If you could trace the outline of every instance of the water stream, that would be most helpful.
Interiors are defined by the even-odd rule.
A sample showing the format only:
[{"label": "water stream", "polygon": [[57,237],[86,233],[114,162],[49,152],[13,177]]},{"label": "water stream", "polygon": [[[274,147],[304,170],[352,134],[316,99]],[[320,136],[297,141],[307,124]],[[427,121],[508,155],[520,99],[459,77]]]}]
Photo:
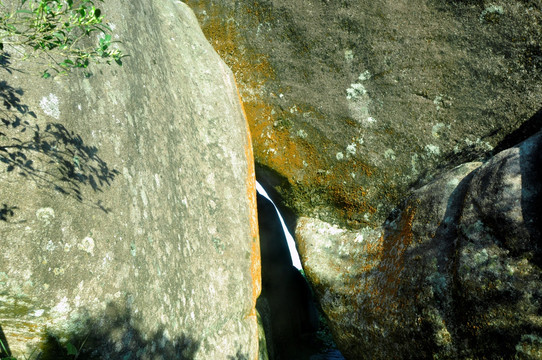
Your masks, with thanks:
[{"label": "water stream", "polygon": [[268,345],[269,360],[344,360],[342,354],[337,350],[323,316],[319,311],[310,289],[304,277],[300,258],[293,238],[287,228],[280,212],[263,187],[257,181],[258,205],[262,254],[262,280],[263,286],[262,295],[259,300],[258,310],[267,317],[266,338]]}]

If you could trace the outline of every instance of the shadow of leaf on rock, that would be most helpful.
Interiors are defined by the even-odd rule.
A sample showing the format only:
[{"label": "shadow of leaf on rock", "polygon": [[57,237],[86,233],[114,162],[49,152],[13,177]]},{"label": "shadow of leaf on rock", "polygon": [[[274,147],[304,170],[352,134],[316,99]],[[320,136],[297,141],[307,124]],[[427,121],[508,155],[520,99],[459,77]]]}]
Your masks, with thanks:
[{"label": "shadow of leaf on rock", "polygon": [[249,358],[248,354],[246,354],[242,353],[241,349],[238,349],[235,356],[228,356],[227,360],[248,360]]},{"label": "shadow of leaf on rock", "polygon": [[169,359],[192,360],[200,346],[200,342],[191,336],[184,334],[171,334],[162,327],[152,332],[141,331],[137,326],[138,320],[129,308],[110,303],[103,314],[98,317],[92,317],[84,312],[80,313],[76,322],[72,323],[70,327],[74,331],[60,334],[47,329],[43,341],[36,349],[30,349],[33,353],[27,360],[72,360],[123,359]]},{"label": "shadow of leaf on rock", "polygon": [[[0,112],[0,171],[4,171],[35,181],[39,187],[47,187],[63,194],[70,196],[78,201],[98,208],[107,213],[109,209],[105,208],[100,201],[92,203],[83,198],[82,187],[89,186],[94,192],[101,192],[104,186],[109,186],[119,172],[111,168],[97,155],[98,151],[96,147],[87,145],[79,134],[69,130],[62,123],[47,123],[43,127],[30,121],[38,117],[28,106],[21,101],[22,89],[16,89],[8,85],[6,81],[0,81],[0,100],[4,104]],[[6,215],[12,215],[14,207],[9,208],[6,204],[1,219],[5,221]]]},{"label": "shadow of leaf on rock", "polygon": [[4,203],[0,209],[0,220],[4,221],[8,221],[8,218],[14,216],[14,210],[18,209],[17,207],[13,206],[8,206],[8,205]]}]

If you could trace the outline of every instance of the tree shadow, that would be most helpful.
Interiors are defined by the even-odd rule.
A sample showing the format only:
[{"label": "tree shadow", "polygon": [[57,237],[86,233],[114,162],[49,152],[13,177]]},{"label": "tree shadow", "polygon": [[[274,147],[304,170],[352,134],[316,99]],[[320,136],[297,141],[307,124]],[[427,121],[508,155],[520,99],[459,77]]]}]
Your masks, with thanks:
[{"label": "tree shadow", "polygon": [[[46,330],[43,342],[35,349],[30,349],[33,353],[27,360],[67,360],[132,359],[141,358],[193,360],[200,346],[200,342],[193,337],[185,334],[171,336],[163,327],[150,334],[141,332],[134,324],[138,322],[129,308],[110,303],[106,308],[102,316],[93,318],[88,316],[84,311],[72,328],[78,329],[76,333],[58,334]],[[6,347],[7,353],[0,353],[3,357],[12,355],[0,325],[0,337]]]},{"label": "tree shadow", "polygon": [[238,349],[235,356],[228,356],[227,360],[249,360],[249,356],[241,351],[241,349]]},{"label": "tree shadow", "polygon": [[[104,186],[109,186],[120,172],[112,169],[97,155],[98,149],[94,146],[87,145],[79,134],[69,130],[62,123],[48,123],[42,127],[30,121],[37,118],[36,113],[20,100],[24,90],[14,88],[5,81],[0,81],[0,100],[3,104],[3,109],[0,109],[0,169],[26,179],[34,181],[40,187],[47,187],[55,191],[71,197],[82,203],[98,208],[107,213],[111,210],[105,208],[100,201],[93,203],[84,199],[82,193],[82,187],[90,187],[95,192],[101,192]],[[7,216],[13,216],[13,211],[18,207],[5,204],[0,211],[0,220],[7,221]]]}]

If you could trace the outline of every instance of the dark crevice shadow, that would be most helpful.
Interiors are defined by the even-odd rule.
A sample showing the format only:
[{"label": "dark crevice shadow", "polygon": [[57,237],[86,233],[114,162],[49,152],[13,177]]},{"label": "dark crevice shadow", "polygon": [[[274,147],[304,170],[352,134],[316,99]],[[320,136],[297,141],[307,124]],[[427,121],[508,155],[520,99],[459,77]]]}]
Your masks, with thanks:
[{"label": "dark crevice shadow", "polygon": [[[481,148],[478,144],[465,145],[463,144],[459,152],[454,151],[450,151],[441,156],[440,159],[445,159],[432,170],[428,169],[422,170],[415,180],[408,184],[409,189],[417,189],[427,184],[435,179],[438,175],[450,170],[459,165],[476,161],[486,162],[494,155],[504,150],[517,145],[542,129],[542,109],[539,109],[536,113],[523,123],[519,128],[507,135],[497,144],[493,150],[489,151],[485,148]],[[490,139],[504,128],[500,127],[481,136],[480,139],[485,141]]]},{"label": "dark crevice shadow", "polygon": [[[105,208],[100,201],[93,203],[84,199],[82,192],[83,187],[89,187],[95,192],[102,192],[103,186],[109,186],[120,172],[112,169],[99,157],[97,148],[86,144],[81,136],[70,130],[60,123],[48,123],[42,127],[34,122],[38,115],[22,102],[21,97],[24,93],[22,89],[13,88],[5,81],[0,81],[0,97],[3,107],[0,111],[0,171],[12,174],[13,181],[19,181],[24,179],[31,180],[37,183],[39,187],[45,187],[71,197],[84,204],[98,208],[107,213],[111,210]],[[6,203],[0,220],[7,221],[7,215],[12,216],[16,206],[9,207]]]},{"label": "dark crevice shadow", "polygon": [[[82,312],[76,325],[71,327],[78,329],[77,333],[56,334],[51,332],[46,332],[43,343],[39,348],[31,349],[32,354],[28,360],[75,360],[122,359],[150,358],[157,359],[193,360],[201,342],[191,335],[183,334],[170,336],[163,327],[151,334],[143,333],[134,326],[137,322],[129,308],[116,305],[109,303],[103,315],[98,318],[91,318]],[[0,340],[3,334],[0,326]],[[4,336],[3,341],[7,348],[7,343]]]},{"label": "dark crevice shadow", "polygon": [[542,129],[542,109],[539,109],[534,115],[522,124],[519,128],[508,135],[497,145],[493,151],[493,156],[499,152],[517,145],[535,134]]},{"label": "dark crevice shadow", "polygon": [[[539,128],[539,132],[535,136],[536,142],[528,141],[521,144],[519,148],[520,164],[520,169],[522,185],[521,192],[521,203],[522,215],[526,229],[529,235],[531,244],[535,250],[535,254],[532,259],[533,263],[542,268],[542,213],[540,205],[542,202],[542,132]],[[542,121],[542,109],[539,113]]]},{"label": "dark crevice shadow", "polygon": [[256,163],[255,166],[256,177],[258,181],[265,189],[270,198],[279,210],[288,229],[291,234],[294,235],[298,217],[292,210],[285,205],[283,198],[276,190],[276,187],[289,188],[285,191],[289,191],[290,186],[286,178],[282,176],[275,171],[265,166]]},{"label": "dark crevice shadow", "polygon": [[318,311],[309,286],[301,273],[293,266],[286,238],[274,206],[268,199],[258,194],[257,198],[262,270],[262,291],[256,306],[263,320],[269,358],[271,360],[305,359],[307,348],[315,347],[315,335],[319,325]]}]

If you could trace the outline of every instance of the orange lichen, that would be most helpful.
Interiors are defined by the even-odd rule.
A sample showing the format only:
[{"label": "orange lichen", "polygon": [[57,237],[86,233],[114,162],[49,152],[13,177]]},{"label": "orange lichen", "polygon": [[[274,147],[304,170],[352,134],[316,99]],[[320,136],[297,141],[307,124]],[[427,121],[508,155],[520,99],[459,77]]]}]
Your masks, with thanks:
[{"label": "orange lichen", "polygon": [[[405,299],[400,299],[397,294],[401,284],[404,267],[405,253],[413,242],[412,225],[415,215],[415,207],[411,205],[404,209],[396,230],[388,233],[375,240],[368,239],[364,242],[359,252],[360,256],[342,263],[344,269],[340,269],[344,275],[344,285],[346,293],[351,295],[364,294],[368,302],[363,306],[369,306],[373,312],[392,311],[405,307]],[[349,276],[348,267],[356,270]]]},{"label": "orange lichen", "polygon": [[[261,293],[262,288],[261,271],[261,257],[257,208],[255,171],[253,154],[252,141],[249,127],[247,122],[246,130],[247,132],[247,138],[245,146],[245,156],[247,163],[247,198],[249,202],[249,210],[251,237],[252,238],[250,254],[250,270],[252,282],[252,300],[250,315],[256,323],[257,329],[257,321],[256,302]],[[236,88],[238,95],[244,119],[247,121],[247,118],[241,97],[237,88]],[[254,343],[259,345],[258,333],[256,331]],[[259,351],[255,351],[255,360],[258,358]]]},{"label": "orange lichen", "polygon": [[374,293],[372,299],[377,303],[374,305],[387,306],[393,308],[402,306],[401,300],[397,298],[397,293],[401,280],[401,274],[404,268],[404,255],[406,251],[412,243],[413,238],[412,231],[412,225],[416,212],[414,206],[410,205],[404,209],[396,230],[381,238],[382,244],[381,255],[376,268],[376,272],[381,275],[376,280],[372,289]]},{"label": "orange lichen", "polygon": [[[251,27],[255,24],[273,24],[272,12],[265,5],[257,2],[233,7],[229,5],[214,4],[210,6],[200,1],[186,1],[199,16],[203,32],[217,52],[232,70],[238,82],[252,136],[255,157],[257,162],[278,172],[288,180],[298,190],[318,188],[322,190],[317,201],[332,203],[344,203],[348,205],[343,209],[338,205],[338,214],[354,225],[363,223],[362,215],[366,213],[375,213],[376,209],[368,204],[365,196],[360,197],[355,184],[360,182],[349,176],[370,176],[373,172],[367,165],[353,158],[335,161],[332,151],[337,148],[336,144],[309,126],[300,128],[299,118],[302,113],[304,119],[317,119],[324,122],[327,117],[312,105],[304,103],[290,104],[287,110],[277,104],[284,104],[278,97],[291,92],[289,86],[277,87],[275,80],[275,72],[268,55],[252,47],[246,37],[253,32]],[[340,194],[329,194],[330,187],[344,187]],[[320,175],[322,170],[328,173],[324,176]],[[303,139],[309,135],[309,142]]]}]

